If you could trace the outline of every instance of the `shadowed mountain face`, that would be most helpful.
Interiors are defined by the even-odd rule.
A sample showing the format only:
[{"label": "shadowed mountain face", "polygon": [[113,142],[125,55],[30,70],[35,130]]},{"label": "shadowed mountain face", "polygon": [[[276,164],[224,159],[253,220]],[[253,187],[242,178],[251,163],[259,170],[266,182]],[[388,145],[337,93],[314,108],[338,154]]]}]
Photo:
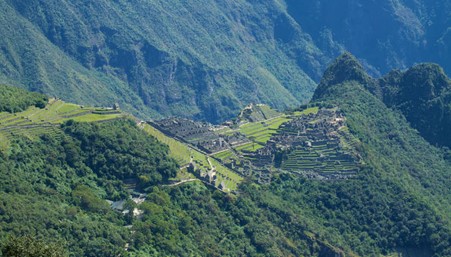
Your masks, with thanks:
[{"label": "shadowed mountain face", "polygon": [[399,110],[405,117],[412,127],[418,130],[425,139],[434,145],[451,147],[451,138],[449,135],[451,132],[451,81],[444,72],[442,68],[436,64],[429,63],[419,64],[403,72],[395,69],[380,79],[374,79],[367,75],[362,66],[350,53],[344,53],[329,66],[324,75],[313,97],[314,100],[321,99],[325,95],[330,94],[329,90],[330,86],[350,81],[355,81],[362,85],[382,101],[388,107]]},{"label": "shadowed mountain face", "polygon": [[421,64],[415,66],[404,72],[394,71],[379,80],[383,94],[383,100],[389,106],[400,110],[406,117],[413,127],[417,129],[425,139],[435,145],[451,147],[451,81],[446,75],[441,67],[435,64]]},{"label": "shadowed mountain face", "polygon": [[327,63],[336,55],[346,49],[351,50],[374,75],[394,67],[404,67],[418,61],[436,61],[449,70],[448,50],[450,1],[434,4],[429,1],[374,1],[335,3],[319,1],[217,1],[199,0],[187,2],[159,1],[113,1],[101,0],[88,3],[84,1],[0,0],[2,22],[0,44],[0,78],[6,82],[80,103],[107,105],[117,102],[125,109],[143,117],[157,117],[174,115],[219,122],[231,117],[250,102],[261,102],[280,109],[295,106],[309,99]]},{"label": "shadowed mountain face", "polygon": [[451,10],[451,2],[447,0],[443,1],[423,0],[414,1],[410,0],[385,0],[377,1],[373,0],[359,1],[352,0],[338,1],[304,1],[288,0],[288,12],[304,29],[312,38],[315,44],[326,54],[337,53],[342,49],[346,49],[361,59],[373,74],[385,73],[394,68],[406,68],[417,62],[433,62],[440,63],[449,74],[451,67],[449,57],[449,48],[451,41],[451,18],[449,14]]}]

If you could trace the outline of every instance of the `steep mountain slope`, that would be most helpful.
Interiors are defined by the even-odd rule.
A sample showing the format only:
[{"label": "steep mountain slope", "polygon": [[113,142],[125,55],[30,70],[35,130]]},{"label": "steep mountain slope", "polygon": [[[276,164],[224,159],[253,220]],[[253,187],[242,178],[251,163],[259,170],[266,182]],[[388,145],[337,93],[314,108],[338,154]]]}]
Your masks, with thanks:
[{"label": "steep mountain slope", "polygon": [[72,59],[46,39],[38,29],[22,17],[4,1],[0,1],[1,21],[0,33],[5,36],[0,37],[0,78],[10,84],[20,86],[30,90],[44,92],[50,96],[73,100],[80,104],[110,106],[117,101],[126,109],[132,110],[136,113],[147,114],[151,112],[143,108],[142,100],[134,93],[130,91],[125,83],[109,75],[87,69]]},{"label": "steep mountain slope", "polygon": [[405,67],[419,61],[436,61],[449,71],[450,64],[448,59],[450,42],[449,27],[450,3],[446,1],[434,4],[430,1],[385,1],[381,4],[368,0],[363,2],[347,1],[343,4],[319,1],[287,1],[271,0],[260,2],[242,0],[234,2],[201,0],[188,2],[154,1],[96,1],[88,4],[84,1],[0,0],[2,23],[0,44],[1,76],[5,82],[66,99],[77,103],[107,105],[118,102],[127,110],[142,117],[183,116],[217,122],[230,118],[250,102],[267,104],[278,109],[295,106],[308,100],[328,61],[345,49],[352,50],[375,75],[395,67]]},{"label": "steep mountain slope", "polygon": [[446,75],[441,67],[436,64],[427,63],[417,65],[403,72],[395,69],[380,79],[374,79],[367,75],[356,58],[349,53],[343,53],[326,71],[322,80],[315,92],[314,99],[321,98],[323,94],[327,91],[330,84],[338,84],[349,80],[359,82],[375,96],[385,103],[389,107],[395,109],[400,110],[412,127],[418,130],[424,138],[434,145],[451,147],[451,143],[449,135],[451,132],[451,107],[450,103],[451,87],[451,81]]},{"label": "steep mountain slope", "polygon": [[411,124],[415,128],[430,142],[437,145],[451,147],[451,138],[448,133],[451,133],[451,80],[447,77],[442,68],[435,64],[421,64],[413,67],[404,72],[394,71],[379,80],[380,87],[383,94],[383,101],[389,106],[400,110]]},{"label": "steep mountain slope", "polygon": [[[194,1],[190,3],[179,3],[164,1],[139,1],[125,2],[97,1],[88,5],[81,1],[31,1],[3,1],[4,9],[9,10],[10,20],[25,20],[35,30],[39,30],[39,38],[45,37],[43,44],[51,44],[54,51],[62,51],[87,69],[99,71],[111,77],[118,78],[129,86],[127,95],[138,94],[146,106],[162,115],[174,114],[207,119],[211,121],[217,121],[237,112],[238,108],[250,102],[264,102],[279,108],[291,106],[309,98],[314,87],[314,83],[304,71],[280,49],[274,36],[276,17],[288,19],[285,12],[275,3],[252,5],[244,1],[229,3],[212,3],[208,1]],[[311,62],[303,64],[318,74],[320,66],[315,61],[319,51],[310,43],[308,38],[300,32],[299,39],[305,52],[310,54]],[[10,38],[10,47],[24,49],[13,43],[19,39]],[[44,87],[55,83],[45,83],[36,90],[49,91]],[[111,87],[110,83],[106,82],[102,84]]]},{"label": "steep mountain slope", "polygon": [[[354,57],[346,54],[333,63],[326,72],[311,105],[317,106],[307,113],[281,115],[266,110],[267,106],[259,106],[259,110],[276,115],[241,127],[246,136],[254,135],[255,127],[264,132],[264,141],[268,142],[266,134],[276,134],[290,115],[307,115],[311,117],[324,106],[341,111],[346,119],[347,131],[359,140],[355,147],[362,159],[361,168],[353,176],[342,179],[315,179],[295,173],[275,170],[270,183],[262,184],[252,175],[240,181],[236,194],[228,194],[215,189],[211,184],[192,177],[170,184],[175,174],[175,161],[170,156],[176,157],[179,164],[198,158],[199,153],[210,164],[216,157],[197,152],[176,138],[170,138],[146,124],[137,126],[134,122],[114,116],[98,123],[107,111],[71,105],[49,106],[45,109],[28,108],[24,113],[0,113],[1,125],[16,129],[1,133],[7,135],[9,144],[2,147],[0,153],[0,235],[2,252],[10,246],[21,245],[23,235],[32,235],[39,244],[43,241],[67,250],[68,254],[79,256],[110,256],[120,254],[124,256],[236,256],[244,254],[250,256],[392,256],[396,254],[443,257],[451,255],[450,222],[450,164],[445,161],[441,151],[428,143],[413,129],[401,114],[389,108],[367,88],[370,80]],[[36,132],[21,122],[64,124],[53,128],[56,132],[44,130]],[[115,202],[110,207],[105,200],[122,200],[128,198],[130,186],[141,193],[136,201]],[[149,137],[145,131],[170,144],[169,148],[161,144],[153,137]],[[21,132],[13,125],[18,123],[29,134]],[[65,121],[71,117],[83,122]],[[187,171],[178,171],[178,178]],[[220,161],[214,165],[219,169]]]},{"label": "steep mountain slope", "polygon": [[[352,71],[345,75],[335,74],[334,78],[339,77],[347,77],[343,80],[331,80],[325,76],[312,101],[325,101],[339,107],[345,114],[348,120],[350,131],[362,141],[361,150],[362,157],[368,164],[371,179],[367,182],[369,187],[376,187],[373,192],[383,193],[387,196],[393,195],[385,199],[399,207],[405,208],[408,201],[416,205],[409,205],[418,211],[425,208],[442,223],[448,232],[440,232],[441,236],[437,237],[436,233],[426,235],[429,225],[410,222],[408,217],[400,217],[411,211],[393,211],[389,215],[391,220],[400,218],[407,222],[405,227],[399,227],[393,235],[400,236],[395,240],[398,246],[410,247],[441,252],[445,256],[450,254],[449,224],[450,178],[449,173],[451,169],[450,165],[444,161],[442,152],[429,144],[411,128],[404,117],[388,108],[380,99],[369,91],[375,83],[366,76],[362,76],[363,72],[359,63],[350,54],[345,54],[337,59],[328,69],[325,74],[333,75],[333,71]],[[427,78],[435,74],[434,70],[425,69],[423,78]],[[370,213],[364,215],[365,219],[374,219]],[[397,217],[392,215],[394,212],[402,215]],[[384,187],[384,183],[389,184],[388,188]],[[369,195],[371,201],[377,201]],[[426,223],[432,222],[428,218]],[[432,255],[431,252],[424,256]]]},{"label": "steep mountain slope", "polygon": [[336,55],[343,49],[350,51],[358,58],[364,60],[364,64],[374,74],[383,74],[394,68],[406,68],[417,62],[433,62],[441,64],[447,72],[451,73],[451,63],[449,59],[451,40],[451,2],[447,0],[443,1],[425,0],[414,1],[408,0],[357,1],[349,0],[337,2],[325,1],[306,1],[286,0],[288,12],[312,38],[315,44],[325,53]]}]

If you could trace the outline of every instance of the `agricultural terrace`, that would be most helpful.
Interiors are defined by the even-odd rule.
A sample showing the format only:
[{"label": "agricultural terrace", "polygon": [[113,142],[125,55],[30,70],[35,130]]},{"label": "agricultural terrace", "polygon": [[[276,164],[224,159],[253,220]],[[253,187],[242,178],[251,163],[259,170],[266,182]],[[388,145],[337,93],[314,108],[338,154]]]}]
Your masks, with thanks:
[{"label": "agricultural terrace", "polygon": [[259,144],[264,145],[270,138],[273,134],[277,133],[277,129],[281,126],[280,125],[290,120],[286,115],[282,115],[268,120],[257,122],[249,123],[243,124],[245,125],[240,126],[239,131],[252,141],[254,141]]},{"label": "agricultural terrace", "polygon": [[242,181],[242,177],[212,158],[210,158],[206,155],[195,149],[173,138],[167,136],[163,133],[157,129],[148,124],[144,124],[143,127],[144,131],[155,137],[160,141],[168,145],[170,150],[170,154],[178,163],[182,167],[182,171],[186,169],[183,167],[187,165],[191,162],[191,157],[197,168],[205,172],[207,172],[212,169],[213,165],[217,173],[217,178],[214,185],[218,188],[222,181],[225,184],[227,191],[236,190],[238,184]]},{"label": "agricultural terrace", "polygon": [[49,103],[42,109],[35,107],[30,107],[26,110],[22,112],[18,112],[13,114],[5,112],[0,113],[0,134],[2,141],[1,148],[8,144],[6,139],[8,139],[15,135],[21,135],[33,139],[41,135],[46,134],[53,136],[61,136],[59,125],[65,121],[70,120],[81,122],[100,122],[119,118],[125,116],[120,111],[107,108],[85,107],[82,106],[64,102],[60,100],[50,99]]},{"label": "agricultural terrace", "polygon": [[171,158],[172,156],[177,162],[180,166],[184,166],[189,164],[190,162],[191,151],[192,151],[188,146],[174,139],[167,136],[161,132],[150,125],[148,124],[144,124],[143,127],[144,131],[158,139],[161,142],[169,146]]}]

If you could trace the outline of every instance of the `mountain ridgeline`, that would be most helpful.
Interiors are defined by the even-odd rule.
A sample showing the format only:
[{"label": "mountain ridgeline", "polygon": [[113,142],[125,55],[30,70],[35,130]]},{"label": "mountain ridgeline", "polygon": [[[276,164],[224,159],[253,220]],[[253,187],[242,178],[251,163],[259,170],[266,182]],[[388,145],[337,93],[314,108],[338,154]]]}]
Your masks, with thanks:
[{"label": "mountain ridgeline", "polygon": [[450,32],[449,27],[451,7],[449,1],[420,0],[416,1],[346,1],[338,3],[318,0],[314,1],[271,0],[263,1],[220,1],[198,0],[187,2],[167,1],[113,1],[103,0],[87,3],[81,0],[22,0],[0,0],[1,26],[0,31],[0,79],[5,83],[44,93],[80,104],[107,106],[117,102],[126,110],[141,117],[156,118],[175,115],[218,123],[231,118],[250,102],[267,104],[280,110],[296,106],[309,100],[329,61],[345,50],[352,51],[372,74],[381,74],[397,67],[405,68],[417,62],[432,61],[441,64],[449,73],[451,65],[449,59]]},{"label": "mountain ridgeline", "polygon": [[[193,121],[179,118],[212,138],[219,130],[230,136],[233,129],[239,129],[244,137],[254,138],[243,146],[239,143],[234,150],[255,157],[256,148],[265,150],[275,139],[288,132],[286,140],[302,133],[289,131],[289,124],[305,120],[312,123],[306,130],[317,127],[324,115],[316,120],[314,112],[340,114],[331,120],[345,120],[345,125],[330,133],[352,138],[339,138],[339,147],[351,148],[360,159],[352,175],[335,177],[307,176],[298,167],[313,164],[312,156],[322,159],[330,158],[334,167],[343,167],[346,160],[335,158],[339,151],[326,149],[334,142],[308,143],[297,166],[286,166],[291,155],[287,148],[275,154],[281,157],[278,168],[270,170],[271,179],[263,181],[255,166],[242,171],[245,177],[222,163],[224,152],[207,155],[191,145],[192,137],[179,138],[185,131],[182,127],[176,137],[166,136],[150,123],[144,124],[129,116],[119,116],[116,110],[73,105],[50,99],[45,108],[33,101],[5,103],[7,110],[20,105],[25,111],[0,113],[0,226],[0,257],[17,252],[24,255],[23,245],[28,244],[27,253],[61,256],[292,256],[342,257],[347,256],[386,256],[445,257],[451,255],[451,205],[450,178],[451,162],[446,161],[443,150],[428,142],[418,133],[403,107],[418,97],[426,102],[442,95],[449,82],[441,69],[429,64],[419,65],[405,72],[396,71],[379,80],[373,80],[351,54],[346,53],[338,58],[326,71],[309,105],[282,115],[264,105],[249,105],[236,120],[240,126],[230,121],[231,127],[218,126],[213,130],[197,127]],[[415,76],[413,82],[427,81],[418,85],[434,89],[434,97],[421,93],[416,96],[407,96],[400,102],[392,102],[395,94],[403,94],[403,85],[410,86],[411,76]],[[227,192],[200,177],[196,170],[206,167],[211,173],[215,169],[233,191]],[[171,120],[167,124],[164,119],[159,125],[179,126]],[[23,91],[9,90],[18,97]],[[317,136],[319,130],[308,132]],[[192,162],[198,167],[190,169]]]},{"label": "mountain ridgeline", "polygon": [[320,99],[326,93],[330,85],[338,84],[348,81],[354,81],[360,83],[374,95],[382,101],[386,106],[399,111],[404,115],[413,128],[417,129],[424,138],[434,145],[451,147],[451,137],[448,136],[451,131],[451,81],[444,72],[442,68],[436,64],[419,64],[405,71],[393,70],[383,77],[378,79],[374,79],[367,75],[362,66],[351,54],[346,53],[341,56],[326,70],[325,74],[314,95],[313,99]]}]

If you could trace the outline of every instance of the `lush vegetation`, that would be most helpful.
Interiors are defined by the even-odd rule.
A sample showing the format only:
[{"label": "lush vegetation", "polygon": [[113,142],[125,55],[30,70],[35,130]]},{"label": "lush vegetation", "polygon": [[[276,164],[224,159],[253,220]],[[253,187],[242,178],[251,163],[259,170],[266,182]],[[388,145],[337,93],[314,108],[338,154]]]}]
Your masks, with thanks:
[{"label": "lush vegetation", "polygon": [[451,81],[446,75],[441,67],[436,64],[429,63],[416,65],[404,72],[397,70],[392,71],[385,76],[379,79],[374,79],[367,75],[362,66],[350,53],[345,53],[338,58],[326,71],[322,80],[315,92],[314,98],[319,99],[326,93],[330,85],[339,84],[346,81],[355,81],[361,84],[375,96],[385,103],[389,107],[401,111],[412,126],[420,132],[422,136],[432,144],[440,146],[451,147],[451,137],[448,136],[451,125]]},{"label": "lush vegetation", "polygon": [[321,1],[300,2],[295,0],[271,1],[250,4],[246,1],[220,2],[196,0],[189,3],[177,1],[117,1],[99,0],[87,6],[83,0],[42,1],[36,0],[17,1],[1,0],[0,5],[1,14],[0,43],[0,80],[81,104],[106,106],[118,102],[126,111],[148,118],[175,115],[219,122],[229,119],[248,103],[265,103],[281,110],[287,107],[294,107],[308,100],[329,61],[345,49],[356,54],[375,75],[396,67],[406,67],[425,60],[438,62],[450,72],[448,18],[450,6],[445,0],[437,4],[431,0],[375,2],[371,1],[334,3]]},{"label": "lush vegetation", "polygon": [[383,101],[389,106],[398,109],[404,114],[406,118],[421,134],[425,138],[430,142],[435,145],[451,147],[451,138],[449,134],[451,126],[451,80],[447,77],[442,68],[435,64],[421,64],[415,66],[404,72],[394,71],[379,80],[380,86],[383,93]]},{"label": "lush vegetation", "polygon": [[[272,29],[276,26],[278,16],[287,16],[282,7],[275,3],[264,3],[256,6],[243,2],[234,2],[232,6],[225,3],[214,3],[204,0],[197,0],[192,2],[144,1],[121,2],[101,0],[87,7],[82,0],[46,1],[30,0],[23,2],[1,0],[0,7],[3,26],[0,30],[0,35],[9,35],[0,39],[1,78],[10,83],[18,84],[80,104],[105,106],[118,102],[123,109],[146,118],[155,118],[172,115],[192,117],[217,122],[231,118],[245,105],[251,102],[268,104],[281,109],[306,101],[312,94],[315,84],[311,77],[320,75],[320,64],[310,56],[316,56],[324,63],[321,53],[306,37],[298,36],[298,40],[304,43],[295,49],[305,53],[303,67],[287,56],[282,47],[272,47],[280,43],[273,35]],[[248,18],[242,22],[236,19],[237,15]]]},{"label": "lush vegetation", "polygon": [[[46,134],[34,141],[20,136],[14,138],[6,152],[0,154],[0,179],[2,183],[0,194],[0,241],[6,240],[8,236],[33,236],[42,241],[57,240],[56,244],[70,252],[71,256],[115,256],[124,251],[125,245],[129,241],[130,232],[124,226],[128,223],[126,217],[111,210],[105,199],[116,200],[127,198],[128,194],[122,179],[134,179],[142,189],[163,182],[176,175],[176,164],[168,155],[168,148],[146,134],[129,120],[118,120],[99,124],[89,123],[66,122],[62,127],[63,137],[54,137]],[[4,251],[8,252],[11,244],[7,244]],[[21,241],[14,241],[12,245],[22,244]]]},{"label": "lush vegetation", "polygon": [[[94,123],[60,119],[52,124],[64,123],[56,128],[59,133],[42,133],[30,138],[17,134],[9,137],[9,143],[3,146],[0,157],[0,256],[50,256],[54,254],[62,256],[267,256],[392,256],[397,253],[414,252],[419,256],[447,257],[451,255],[451,194],[449,174],[451,163],[445,160],[444,152],[425,141],[409,124],[402,114],[387,107],[377,94],[377,87],[367,87],[366,76],[354,59],[349,56],[331,66],[313,102],[291,114],[299,115],[317,111],[319,106],[337,107],[346,115],[347,131],[360,141],[356,147],[365,164],[355,177],[343,180],[313,180],[285,173],[275,174],[270,184],[260,185],[231,173],[215,160],[144,125],[140,128],[130,119],[116,119]],[[193,178],[174,185],[171,180],[178,170],[177,163],[186,165],[186,154],[190,154],[196,163],[205,167],[216,166],[220,176],[232,178],[227,186],[237,190],[238,194],[226,194]],[[129,210],[136,208],[144,212],[141,216],[113,211],[106,200],[125,200],[129,197],[127,182],[146,195],[146,200],[139,204],[132,201],[124,201]],[[256,135],[258,130],[268,133],[287,115],[270,120],[276,122],[270,126],[244,127],[249,134]],[[61,105],[58,110],[70,113],[81,111],[77,106]],[[333,71],[351,72],[343,75],[333,74]],[[160,144],[156,137],[170,145]],[[5,119],[13,123],[14,117]]]},{"label": "lush vegetation", "polygon": [[26,109],[31,106],[35,106],[40,108],[44,108],[48,101],[48,97],[42,94],[30,92],[20,88],[4,85],[0,84],[0,112],[8,112],[12,113],[24,111]]},{"label": "lush vegetation", "polygon": [[[339,106],[347,115],[350,131],[362,141],[360,151],[368,167],[357,180],[327,189],[321,188],[320,193],[330,192],[322,198],[326,207],[322,213],[326,215],[327,219],[333,219],[332,224],[338,224],[353,229],[351,224],[355,225],[354,229],[364,224],[369,229],[358,232],[354,230],[351,234],[369,233],[367,245],[374,245],[386,250],[398,247],[411,247],[430,251],[426,255],[449,256],[450,247],[449,228],[450,230],[449,202],[451,198],[449,174],[450,166],[444,161],[442,153],[430,145],[413,131],[403,117],[387,108],[383,103],[369,93],[361,84],[345,82],[329,88],[327,95],[330,101]],[[340,208],[329,202],[335,200],[338,205],[345,204]],[[352,204],[345,207],[347,202]]]},{"label": "lush vegetation", "polygon": [[62,248],[61,244],[51,243],[47,242],[43,240],[38,240],[29,236],[22,237],[13,237],[9,238],[7,242],[3,245],[1,250],[4,256],[13,257],[60,257],[67,256],[67,252]]}]

